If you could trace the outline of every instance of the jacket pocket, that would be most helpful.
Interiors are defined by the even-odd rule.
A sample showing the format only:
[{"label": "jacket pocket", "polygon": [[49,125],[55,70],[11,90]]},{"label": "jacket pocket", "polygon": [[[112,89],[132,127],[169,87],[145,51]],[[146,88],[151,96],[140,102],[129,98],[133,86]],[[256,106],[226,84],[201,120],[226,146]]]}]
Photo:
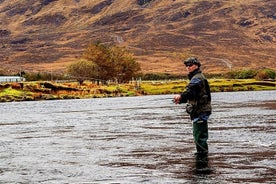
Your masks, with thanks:
[{"label": "jacket pocket", "polygon": [[186,105],[186,112],[191,115],[195,113],[196,111],[196,105],[195,105],[188,103]]}]

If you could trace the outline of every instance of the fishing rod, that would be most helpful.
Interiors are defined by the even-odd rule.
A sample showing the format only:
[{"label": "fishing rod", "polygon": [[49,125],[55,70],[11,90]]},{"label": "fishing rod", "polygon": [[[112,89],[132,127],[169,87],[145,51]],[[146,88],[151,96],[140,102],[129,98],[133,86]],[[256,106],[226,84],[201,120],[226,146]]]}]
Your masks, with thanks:
[{"label": "fishing rod", "polygon": [[154,100],[160,101],[169,100],[174,103],[174,98],[172,97],[167,97],[163,98],[156,99]]}]

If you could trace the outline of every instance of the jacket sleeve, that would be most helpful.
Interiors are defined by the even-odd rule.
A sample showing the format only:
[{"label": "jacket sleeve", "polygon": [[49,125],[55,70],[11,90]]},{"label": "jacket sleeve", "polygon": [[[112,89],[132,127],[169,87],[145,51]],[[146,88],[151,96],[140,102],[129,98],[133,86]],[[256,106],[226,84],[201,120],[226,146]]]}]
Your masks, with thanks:
[{"label": "jacket sleeve", "polygon": [[200,91],[202,84],[202,80],[199,78],[193,78],[190,82],[186,88],[186,90],[182,93],[181,94],[181,98],[180,103],[187,103],[188,100],[192,100],[197,99],[200,92]]}]

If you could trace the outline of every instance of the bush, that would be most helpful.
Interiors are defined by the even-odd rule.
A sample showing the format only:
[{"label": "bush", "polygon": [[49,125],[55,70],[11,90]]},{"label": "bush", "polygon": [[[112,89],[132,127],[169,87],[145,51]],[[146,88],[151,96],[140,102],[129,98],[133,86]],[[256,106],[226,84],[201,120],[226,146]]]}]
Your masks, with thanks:
[{"label": "bush", "polygon": [[249,69],[250,70],[244,70],[232,71],[225,74],[226,78],[241,79],[249,79],[254,78],[257,72],[257,71]]},{"label": "bush", "polygon": [[141,77],[142,80],[166,80],[181,79],[186,79],[187,77],[182,75],[178,75],[166,73],[146,73],[148,74],[143,74]]},{"label": "bush", "polygon": [[59,74],[55,73],[51,73],[49,72],[47,73],[45,72],[41,73],[39,72],[25,73],[25,71],[23,77],[26,78],[27,81],[41,81],[58,80],[64,80],[68,78],[61,73]]},{"label": "bush", "polygon": [[269,79],[275,79],[276,75],[276,72],[274,70],[270,69],[261,69],[263,70],[259,70],[256,75],[255,78],[256,79],[260,80]]}]

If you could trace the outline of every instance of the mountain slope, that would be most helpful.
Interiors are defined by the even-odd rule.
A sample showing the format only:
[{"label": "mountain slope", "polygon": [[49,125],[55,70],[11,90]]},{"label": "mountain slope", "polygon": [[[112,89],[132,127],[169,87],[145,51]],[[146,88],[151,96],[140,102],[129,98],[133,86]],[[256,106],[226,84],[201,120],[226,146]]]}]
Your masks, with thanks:
[{"label": "mountain slope", "polygon": [[185,73],[181,60],[183,56],[196,55],[202,61],[204,71],[218,73],[228,71],[232,69],[269,67],[276,69],[276,43],[276,1],[270,0],[250,0],[246,1],[236,0],[227,1],[179,0],[154,0],[140,6],[135,0],[55,0],[0,0],[0,58],[1,66],[16,70],[20,69],[37,71],[64,70],[69,63],[78,59],[81,55],[87,44],[98,40],[108,44],[116,44],[127,47],[134,53],[144,72],[154,72]]}]

